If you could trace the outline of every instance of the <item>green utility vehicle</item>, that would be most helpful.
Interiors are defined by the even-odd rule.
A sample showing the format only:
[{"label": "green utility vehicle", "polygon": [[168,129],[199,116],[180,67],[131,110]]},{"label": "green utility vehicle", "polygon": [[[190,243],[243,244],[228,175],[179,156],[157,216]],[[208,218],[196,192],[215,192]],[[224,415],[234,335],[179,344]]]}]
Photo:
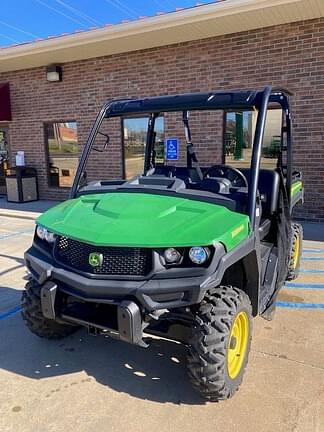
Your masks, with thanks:
[{"label": "green utility vehicle", "polygon": [[[302,236],[301,227],[292,221],[292,210],[297,203],[303,202],[303,189],[301,173],[292,170],[292,134],[288,92],[267,87],[261,91],[213,92],[137,99],[113,100],[105,104],[98,115],[82,154],[69,199],[46,212],[38,218],[32,247],[25,253],[25,261],[31,276],[22,297],[22,315],[29,330],[41,337],[55,339],[67,336],[81,326],[86,326],[91,334],[105,334],[146,348],[154,335],[182,342],[188,347],[187,359],[189,376],[194,387],[208,400],[228,399],[241,384],[249,353],[252,331],[252,318],[258,315],[270,320],[274,314],[276,296],[286,280],[294,279],[298,273]],[[192,137],[194,128],[204,132],[204,123],[195,121],[192,128],[189,118],[193,112],[215,114],[215,109],[224,112],[251,112],[256,116],[253,142],[247,150],[250,159],[248,165],[242,168],[211,159],[209,166],[200,166]],[[89,179],[89,161],[94,154],[99,168],[105,155],[121,146],[102,126],[107,119],[120,126],[120,118],[138,117],[149,116],[142,174],[127,180]],[[282,111],[281,139],[274,168],[261,168],[262,151],[267,112],[272,107]],[[156,122],[162,116],[168,119],[177,117],[185,136],[181,146],[174,134],[165,139],[165,153],[157,148]],[[211,140],[207,145],[211,155],[214,144]]]}]

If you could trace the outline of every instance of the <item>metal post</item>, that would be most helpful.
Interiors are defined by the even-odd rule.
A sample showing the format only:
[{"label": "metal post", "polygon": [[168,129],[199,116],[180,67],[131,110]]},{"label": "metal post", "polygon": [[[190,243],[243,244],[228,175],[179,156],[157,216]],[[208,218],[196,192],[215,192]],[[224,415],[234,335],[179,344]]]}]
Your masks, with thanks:
[{"label": "metal post", "polygon": [[262,147],[268,104],[272,89],[269,85],[264,90],[262,94],[262,98],[261,103],[259,109],[254,140],[253,147],[252,157],[250,169],[249,193],[248,202],[248,212],[250,219],[251,229],[255,231],[255,223],[256,203],[258,186]]},{"label": "metal post", "polygon": [[291,203],[291,187],[292,181],[293,165],[292,138],[293,140],[292,133],[292,129],[291,114],[289,110],[289,103],[287,100],[287,107],[285,111],[286,117],[286,128],[287,150],[287,174],[286,185],[289,207]]},{"label": "metal post", "polygon": [[150,117],[149,118],[147,134],[146,140],[145,153],[144,171],[144,175],[150,170],[151,166],[150,167],[153,148],[154,133],[155,123],[156,117],[159,115],[155,113],[151,113]]},{"label": "metal post", "polygon": [[236,143],[234,155],[234,160],[242,160],[243,158],[243,146],[244,142],[243,129],[243,112],[236,112],[235,116],[236,120]]},{"label": "metal post", "polygon": [[192,168],[192,157],[190,151],[189,151],[192,146],[191,132],[190,131],[188,116],[188,111],[183,111],[183,118],[184,128],[186,140],[186,154],[187,164],[187,168]]}]

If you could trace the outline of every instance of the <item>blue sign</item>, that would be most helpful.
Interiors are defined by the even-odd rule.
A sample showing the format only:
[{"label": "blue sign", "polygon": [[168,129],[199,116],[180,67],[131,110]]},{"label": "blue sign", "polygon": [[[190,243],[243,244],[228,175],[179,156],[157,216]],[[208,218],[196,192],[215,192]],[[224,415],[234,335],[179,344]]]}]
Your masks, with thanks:
[{"label": "blue sign", "polygon": [[176,138],[170,138],[166,139],[166,146],[165,144],[166,150],[166,160],[178,160],[179,146],[179,140]]}]

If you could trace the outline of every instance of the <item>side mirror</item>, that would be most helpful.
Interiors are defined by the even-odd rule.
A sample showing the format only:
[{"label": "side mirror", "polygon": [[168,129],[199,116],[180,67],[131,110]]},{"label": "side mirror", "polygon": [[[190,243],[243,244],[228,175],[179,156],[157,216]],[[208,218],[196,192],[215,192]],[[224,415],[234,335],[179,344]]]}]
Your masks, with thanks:
[{"label": "side mirror", "polygon": [[97,152],[102,152],[100,153],[107,151],[108,146],[110,142],[110,138],[108,134],[103,133],[99,131],[98,134],[104,136],[106,139],[102,147],[103,148],[99,148],[95,146],[92,147],[92,151],[93,150]]}]

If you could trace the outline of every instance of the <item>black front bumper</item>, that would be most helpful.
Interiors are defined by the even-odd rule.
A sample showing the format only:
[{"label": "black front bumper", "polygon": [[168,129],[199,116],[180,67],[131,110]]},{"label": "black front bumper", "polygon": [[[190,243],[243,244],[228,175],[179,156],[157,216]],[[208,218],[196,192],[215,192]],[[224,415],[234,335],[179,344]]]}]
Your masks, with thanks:
[{"label": "black front bumper", "polygon": [[146,311],[149,312],[160,309],[167,309],[183,307],[200,302],[209,286],[210,280],[210,272],[202,276],[170,278],[163,278],[159,279],[153,277],[147,280],[135,280],[93,279],[54,265],[50,257],[43,253],[33,245],[25,254],[25,262],[28,269],[34,278],[39,284],[43,284],[47,281],[51,281],[55,283],[59,286],[59,290],[67,294],[88,302],[103,303],[109,303],[114,302],[119,303],[125,300],[129,300],[134,301]]},{"label": "black front bumper", "polygon": [[90,333],[94,334],[101,333],[107,334],[129,343],[146,346],[143,340],[143,330],[145,326],[143,325],[141,312],[139,307],[134,301],[125,300],[118,302],[113,301],[109,304],[105,305],[99,305],[87,302],[63,302],[64,298],[71,300],[73,297],[64,295],[59,289],[57,283],[48,280],[42,287],[40,296],[42,312],[45,318],[75,325],[81,325],[87,327]]}]

